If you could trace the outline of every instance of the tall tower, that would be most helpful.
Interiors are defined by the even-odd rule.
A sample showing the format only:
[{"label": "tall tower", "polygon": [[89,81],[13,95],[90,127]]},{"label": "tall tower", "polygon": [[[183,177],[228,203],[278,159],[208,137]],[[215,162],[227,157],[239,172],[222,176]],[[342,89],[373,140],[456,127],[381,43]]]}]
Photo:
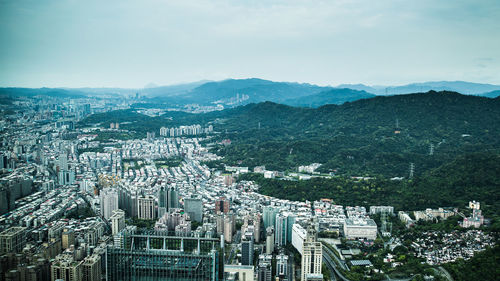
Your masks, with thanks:
[{"label": "tall tower", "polygon": [[301,280],[307,280],[314,276],[316,278],[321,276],[322,258],[322,246],[321,242],[316,242],[317,234],[313,227],[310,225],[307,232],[307,236],[303,246],[302,262],[301,264],[302,276]]}]

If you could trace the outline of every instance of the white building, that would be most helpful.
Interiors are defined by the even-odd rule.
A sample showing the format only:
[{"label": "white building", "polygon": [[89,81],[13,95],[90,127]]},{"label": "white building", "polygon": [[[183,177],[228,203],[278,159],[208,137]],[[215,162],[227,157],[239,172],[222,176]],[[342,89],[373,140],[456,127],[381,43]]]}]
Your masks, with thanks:
[{"label": "white building", "polygon": [[392,206],[370,206],[370,213],[371,215],[384,213],[387,214],[393,215],[394,213],[394,207]]},{"label": "white building", "polygon": [[112,235],[115,235],[119,233],[125,226],[125,213],[123,210],[117,209],[115,211],[114,209],[112,216],[110,217],[112,224]]},{"label": "white building", "polygon": [[322,246],[321,242],[316,242],[316,234],[313,228],[311,226],[308,230],[307,237],[306,241],[304,242],[302,258],[301,267],[301,280],[308,280],[308,277],[311,276],[319,277],[321,275],[322,259]]},{"label": "white building", "polygon": [[347,239],[362,239],[375,240],[377,236],[377,226],[375,222],[371,219],[346,219],[344,226],[344,234]]},{"label": "white building", "polygon": [[303,253],[303,248],[304,240],[305,242],[307,236],[307,232],[301,225],[297,224],[293,224],[292,229],[292,244],[298,252],[302,255]]},{"label": "white building", "polygon": [[118,209],[118,192],[114,189],[108,188],[106,188],[100,191],[100,198],[101,214],[105,219],[109,220],[114,210]]},{"label": "white building", "polygon": [[141,219],[145,219],[150,220],[155,219],[155,198],[152,196],[143,196],[145,197],[140,197],[137,199],[138,211],[138,218]]}]

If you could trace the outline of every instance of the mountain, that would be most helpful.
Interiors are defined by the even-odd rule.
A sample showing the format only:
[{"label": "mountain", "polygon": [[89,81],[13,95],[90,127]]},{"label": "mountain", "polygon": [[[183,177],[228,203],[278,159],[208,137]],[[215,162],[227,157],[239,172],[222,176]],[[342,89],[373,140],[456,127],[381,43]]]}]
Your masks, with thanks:
[{"label": "mountain", "polygon": [[399,86],[376,86],[372,87],[361,84],[342,84],[337,87],[348,88],[357,90],[361,90],[378,95],[393,95],[406,94],[418,92],[424,92],[432,90],[437,91],[453,91],[469,95],[481,95],[485,93],[497,90],[500,90],[500,85],[496,85],[476,83],[460,81],[440,81],[436,82],[431,82],[415,83]]},{"label": "mountain", "polygon": [[375,95],[367,93],[368,92],[344,88],[335,88],[330,90],[324,91],[317,94],[291,99],[286,100],[282,103],[293,106],[308,107],[319,107],[328,104],[341,104],[361,99],[370,98],[374,97]]},{"label": "mountain", "polygon": [[496,98],[500,96],[500,90],[497,90],[493,91],[480,94],[480,96],[492,98]]},{"label": "mountain", "polygon": [[[334,171],[339,174],[354,175],[382,175],[388,177],[402,176],[407,178],[410,164],[414,162],[415,176],[438,167],[465,153],[496,151],[500,150],[500,132],[497,127],[500,122],[500,98],[493,99],[450,92],[431,92],[392,96],[381,96],[345,103],[341,105],[330,104],[316,108],[293,107],[272,102],[254,103],[230,109],[202,114],[175,113],[169,112],[160,117],[148,117],[136,116],[121,128],[135,131],[143,135],[147,132],[154,131],[158,132],[161,126],[173,126],[195,124],[212,124],[219,133],[217,139],[229,138],[233,143],[229,146],[217,146],[214,151],[223,156],[225,163],[233,165],[237,164],[251,167],[263,165],[272,170],[293,170],[300,165],[306,165],[316,162],[324,164],[319,170],[326,172]],[[113,121],[120,122],[120,118],[109,113],[104,113],[96,119],[94,115],[88,118],[92,123]]]},{"label": "mountain", "polygon": [[0,88],[0,96],[20,97],[22,96],[26,97],[41,96],[57,97],[64,98],[85,98],[87,94],[79,90],[73,89],[48,88],[41,88],[37,89],[33,88],[19,88],[12,87],[8,88]]},{"label": "mountain", "polygon": [[230,79],[222,81],[206,83],[182,95],[183,99],[190,99],[195,103],[202,103],[211,104],[220,103],[232,106],[240,104],[247,104],[253,102],[271,101],[276,102],[282,102],[287,99],[296,98],[314,94],[330,89],[329,87],[322,87],[309,84],[305,84],[282,82],[276,82],[254,78],[250,79]]}]

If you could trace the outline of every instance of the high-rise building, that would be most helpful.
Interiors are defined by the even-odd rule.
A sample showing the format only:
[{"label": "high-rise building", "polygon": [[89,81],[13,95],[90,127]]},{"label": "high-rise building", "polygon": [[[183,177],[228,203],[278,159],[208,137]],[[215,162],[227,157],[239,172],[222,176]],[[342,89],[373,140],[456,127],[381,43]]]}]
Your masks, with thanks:
[{"label": "high-rise building", "polygon": [[229,200],[226,200],[228,199],[222,197],[217,200],[216,199],[215,206],[215,213],[217,214],[224,213],[228,213],[229,211]]},{"label": "high-rise building", "polygon": [[266,254],[272,254],[274,250],[274,228],[275,227],[271,226],[266,229]]},{"label": "high-rise building", "polygon": [[292,233],[293,223],[294,225],[296,221],[296,217],[294,214],[290,213],[287,216],[287,237],[286,235],[287,244],[292,242]]},{"label": "high-rise building", "polygon": [[78,281],[82,280],[81,269],[81,265],[84,261],[75,261],[73,255],[69,254],[59,254],[55,259],[51,266],[51,281],[61,280],[68,281]]},{"label": "high-rise building", "polygon": [[100,191],[100,198],[101,214],[105,219],[109,220],[114,210],[118,209],[118,193],[116,189],[108,188],[106,188]]},{"label": "high-rise building", "polygon": [[81,275],[82,281],[99,281],[102,279],[101,266],[101,259],[100,255],[96,254],[93,254],[93,255],[86,257],[83,261],[81,265]]},{"label": "high-rise building", "polygon": [[280,213],[276,216],[275,229],[275,245],[280,246],[284,246],[287,244],[287,240],[288,220],[287,215],[282,213]]},{"label": "high-rise building", "polygon": [[137,199],[138,217],[140,219],[152,220],[155,219],[155,198],[149,195],[145,196],[141,196]]},{"label": "high-rise building", "polygon": [[125,213],[123,210],[117,209],[115,210],[114,210],[110,218],[111,222],[112,230],[112,235],[116,235],[117,234],[124,228],[125,228]]},{"label": "high-rise building", "polygon": [[288,256],[282,253],[280,253],[280,254],[276,256],[276,275],[279,279],[280,280],[289,280],[289,273],[288,260]]},{"label": "high-rise building", "polygon": [[254,249],[254,242],[253,231],[248,231],[243,235],[241,243],[242,250],[241,251],[241,264],[244,265],[253,265]]},{"label": "high-rise building", "polygon": [[278,208],[276,208],[272,206],[265,206],[263,209],[263,216],[264,228],[266,229],[270,226],[275,226],[275,222],[277,213],[279,212]]},{"label": "high-rise building", "polygon": [[124,241],[127,241],[123,248],[108,246],[106,253],[107,273],[107,281],[158,280],[169,280],[216,281],[223,280],[223,253],[220,248],[220,240],[211,238],[182,237],[145,234],[125,234]]},{"label": "high-rise building", "polygon": [[313,277],[315,281],[321,274],[322,262],[322,244],[316,240],[317,238],[317,234],[313,227],[309,226],[307,233],[307,237],[305,243],[304,241],[301,268],[302,271],[301,276],[301,280],[311,280]]},{"label": "high-rise building", "polygon": [[184,201],[184,208],[185,212],[189,214],[192,220],[199,222],[202,222],[203,211],[203,207],[202,200],[200,197],[192,197],[190,198],[185,198]]},{"label": "high-rise building", "polygon": [[13,253],[20,252],[24,247],[26,242],[25,227],[12,227],[0,233],[0,253]]},{"label": "high-rise building", "polygon": [[64,229],[62,233],[62,249],[66,249],[70,247],[71,245],[75,245],[75,234],[74,230],[70,229]]},{"label": "high-rise building", "polygon": [[74,183],[75,181],[75,174],[73,170],[60,170],[58,176],[59,181],[59,185],[70,185]]},{"label": "high-rise building", "polygon": [[227,243],[231,243],[232,241],[233,234],[234,230],[234,216],[232,215],[226,215],[224,219],[224,239]]},{"label": "high-rise building", "polygon": [[303,253],[303,245],[306,240],[307,235],[307,231],[299,224],[294,224],[292,230],[292,244],[297,251],[302,255]]},{"label": "high-rise building", "polygon": [[179,199],[177,190],[173,187],[171,187],[161,186],[159,191],[158,194],[158,217],[162,217],[165,213],[169,212],[171,209],[175,208],[179,208]]},{"label": "high-rise building", "polygon": [[260,255],[259,258],[259,262],[257,268],[257,280],[260,281],[271,281],[272,279],[272,256],[270,255]]},{"label": "high-rise building", "polygon": [[67,153],[63,152],[65,153],[61,153],[59,156],[58,162],[60,171],[67,171],[69,169],[68,162],[68,158]]}]

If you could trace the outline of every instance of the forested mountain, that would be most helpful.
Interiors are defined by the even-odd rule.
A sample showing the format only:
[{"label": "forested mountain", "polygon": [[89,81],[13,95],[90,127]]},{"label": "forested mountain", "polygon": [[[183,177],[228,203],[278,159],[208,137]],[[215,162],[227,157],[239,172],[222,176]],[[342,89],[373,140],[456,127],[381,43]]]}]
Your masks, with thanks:
[{"label": "forested mountain", "polygon": [[294,170],[297,166],[318,162],[323,164],[321,171],[350,175],[376,175],[408,177],[410,163],[414,163],[416,176],[448,162],[465,153],[495,151],[500,148],[500,98],[493,99],[448,92],[431,92],[426,93],[381,97],[360,100],[339,105],[328,105],[317,108],[299,108],[268,102],[248,105],[232,109],[204,114],[194,114],[170,112],[160,117],[149,117],[141,115],[135,115],[130,111],[121,112],[127,117],[123,119],[110,113],[92,116],[81,123],[114,122],[125,120],[132,123],[124,124],[121,128],[130,129],[142,134],[148,131],[159,131],[159,127],[194,124],[213,124],[216,131],[222,132],[216,136],[221,139],[228,138],[232,140],[231,146],[218,146],[214,150],[225,157],[225,163],[249,166],[266,165],[267,169],[282,170]]},{"label": "forested mountain", "polygon": [[322,87],[314,85],[282,82],[276,82],[254,78],[252,79],[232,79],[216,82],[209,82],[197,87],[181,96],[186,99],[192,99],[193,103],[221,103],[230,105],[233,104],[245,104],[253,102],[270,101],[281,102],[287,99],[295,98],[315,94],[328,89],[327,87]]},{"label": "forested mountain", "polygon": [[297,98],[293,99],[286,99],[283,103],[288,105],[302,107],[319,107],[328,104],[340,104],[366,98],[371,98],[375,96],[364,91],[359,91],[350,89],[342,88],[335,88],[330,90],[325,91],[315,94]]}]

